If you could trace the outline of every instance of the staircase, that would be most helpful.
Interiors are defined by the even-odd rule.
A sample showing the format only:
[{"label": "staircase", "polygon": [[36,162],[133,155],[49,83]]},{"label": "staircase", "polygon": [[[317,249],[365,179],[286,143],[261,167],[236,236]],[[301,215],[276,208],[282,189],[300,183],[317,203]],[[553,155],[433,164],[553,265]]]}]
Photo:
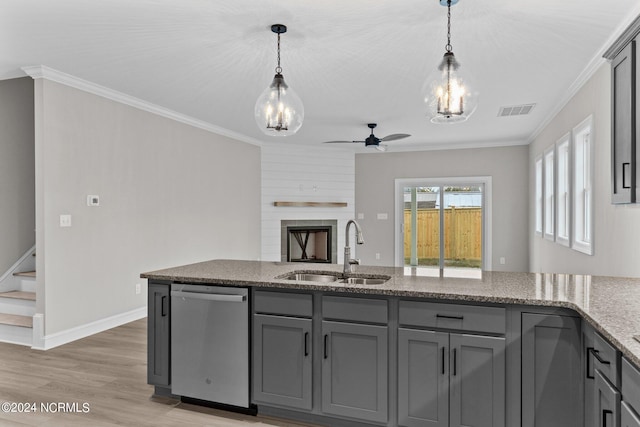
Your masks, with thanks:
[{"label": "staircase", "polygon": [[[17,265],[17,270],[27,270],[25,271],[16,271],[11,274],[11,277],[7,277],[0,289],[0,342],[10,343],[29,346],[33,346],[33,317],[36,312],[36,272],[30,269],[35,267],[35,263],[31,260],[26,260]],[[36,257],[34,252],[29,258]]]}]

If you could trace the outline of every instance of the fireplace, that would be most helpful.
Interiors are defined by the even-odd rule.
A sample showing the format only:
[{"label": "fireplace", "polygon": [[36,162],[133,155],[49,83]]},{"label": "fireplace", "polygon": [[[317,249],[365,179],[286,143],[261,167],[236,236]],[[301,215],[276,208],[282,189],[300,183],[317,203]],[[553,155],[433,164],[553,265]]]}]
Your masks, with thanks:
[{"label": "fireplace", "polygon": [[293,262],[337,263],[336,248],[336,236],[337,220],[289,220],[287,221],[281,221],[281,255],[282,261]]}]

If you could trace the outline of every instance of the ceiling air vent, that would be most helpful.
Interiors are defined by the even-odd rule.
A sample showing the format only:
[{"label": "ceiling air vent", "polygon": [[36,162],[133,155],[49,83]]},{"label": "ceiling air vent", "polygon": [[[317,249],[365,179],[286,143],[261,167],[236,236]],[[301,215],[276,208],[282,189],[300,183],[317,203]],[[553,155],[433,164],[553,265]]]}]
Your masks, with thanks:
[{"label": "ceiling air vent", "polygon": [[519,116],[529,114],[535,106],[537,104],[525,104],[521,105],[501,107],[498,113],[498,117]]}]

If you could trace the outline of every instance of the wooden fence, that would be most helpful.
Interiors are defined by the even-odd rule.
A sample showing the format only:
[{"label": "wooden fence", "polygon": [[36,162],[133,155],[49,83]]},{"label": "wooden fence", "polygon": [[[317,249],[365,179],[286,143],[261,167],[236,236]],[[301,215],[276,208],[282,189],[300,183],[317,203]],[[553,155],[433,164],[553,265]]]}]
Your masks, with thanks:
[{"label": "wooden fence", "polygon": [[[457,208],[444,208],[444,235],[445,259],[481,260],[482,248],[482,208]],[[439,209],[417,209],[417,255],[419,259],[428,258],[439,259]],[[411,250],[411,209],[404,209],[404,250],[405,256],[409,257]]]}]

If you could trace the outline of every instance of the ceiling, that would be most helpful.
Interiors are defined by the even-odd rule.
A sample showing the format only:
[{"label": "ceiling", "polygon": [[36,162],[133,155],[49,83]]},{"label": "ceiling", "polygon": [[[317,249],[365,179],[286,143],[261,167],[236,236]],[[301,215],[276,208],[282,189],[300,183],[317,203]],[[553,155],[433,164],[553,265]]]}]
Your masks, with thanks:
[{"label": "ceiling", "polygon": [[[446,9],[436,0],[165,0],[3,0],[0,12],[0,79],[24,76],[22,66],[43,65],[242,135],[241,140],[315,146],[331,150],[340,149],[367,150],[359,145],[321,145],[321,141],[364,139],[369,132],[365,123],[377,122],[376,136],[408,132],[412,137],[388,143],[390,151],[469,146],[495,146],[527,143],[562,106],[589,73],[604,61],[600,55],[640,12],[639,0],[600,0],[461,0],[452,9],[452,47],[464,70],[472,75],[480,95],[477,112],[466,122],[452,125],[431,124],[421,99],[423,81],[441,59],[446,41]],[[276,36],[269,29],[273,23],[287,24],[289,31],[282,36],[282,68],[287,82],[303,99],[306,120],[298,134],[284,138],[265,136],[256,126],[253,115],[255,101],[274,76]],[[497,117],[500,106],[536,103],[529,116]]]}]

